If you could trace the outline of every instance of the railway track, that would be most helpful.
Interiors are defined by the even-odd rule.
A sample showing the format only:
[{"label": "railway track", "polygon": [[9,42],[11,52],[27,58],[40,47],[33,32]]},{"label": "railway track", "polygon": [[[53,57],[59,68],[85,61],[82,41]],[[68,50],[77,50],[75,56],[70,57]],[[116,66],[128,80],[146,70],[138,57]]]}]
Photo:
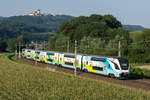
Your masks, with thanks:
[{"label": "railway track", "polygon": [[[132,79],[132,78],[124,80],[114,79],[116,78],[110,78],[106,76],[103,76],[91,73],[88,73],[77,71],[77,75],[83,77],[93,79],[102,81],[111,83],[124,86],[127,87],[141,89],[146,91],[150,91],[150,79],[144,79],[146,78],[140,79]],[[72,69],[65,68],[61,67],[58,67],[53,65],[41,63],[38,62],[37,65],[39,67],[48,68],[61,72],[72,74],[74,74],[74,70]],[[22,58],[20,59],[26,63],[35,65],[35,61],[33,61],[26,59]]]}]

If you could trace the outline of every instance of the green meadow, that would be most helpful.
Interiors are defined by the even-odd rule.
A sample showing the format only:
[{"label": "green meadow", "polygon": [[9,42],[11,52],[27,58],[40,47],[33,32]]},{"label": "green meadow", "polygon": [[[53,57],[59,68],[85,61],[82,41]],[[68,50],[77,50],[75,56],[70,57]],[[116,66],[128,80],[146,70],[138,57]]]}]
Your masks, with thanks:
[{"label": "green meadow", "polygon": [[115,85],[110,83],[106,83],[101,81],[93,80],[80,77],[76,77],[72,75],[60,72],[52,71],[45,69],[47,68],[42,68],[35,66],[18,62],[14,61],[15,60],[10,59],[10,54],[2,53],[4,54],[0,54],[0,100],[150,100],[150,92],[143,91],[143,90],[127,88],[119,85]]}]

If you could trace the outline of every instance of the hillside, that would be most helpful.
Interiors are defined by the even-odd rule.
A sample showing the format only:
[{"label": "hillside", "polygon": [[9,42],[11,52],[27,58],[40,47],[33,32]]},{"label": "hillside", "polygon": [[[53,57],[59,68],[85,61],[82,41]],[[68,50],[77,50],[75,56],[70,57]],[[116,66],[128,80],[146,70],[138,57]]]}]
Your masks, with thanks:
[{"label": "hillside", "polygon": [[4,39],[15,38],[22,34],[25,34],[23,35],[28,36],[29,33],[30,36],[28,37],[32,37],[32,34],[30,33],[36,33],[36,34],[44,32],[48,32],[51,31],[51,30],[45,27],[41,27],[33,25],[29,25],[21,23],[9,21],[2,21],[4,22],[0,23],[0,37]]},{"label": "hillside", "polygon": [[144,26],[136,25],[123,25],[123,27],[125,30],[132,31],[143,30],[147,29],[143,27]]},{"label": "hillside", "polygon": [[2,21],[12,21],[22,23],[29,25],[34,25],[42,27],[45,27],[49,29],[53,32],[56,32],[61,24],[64,22],[69,21],[73,18],[75,17],[64,15],[49,16],[48,15],[46,16],[14,16],[2,19],[4,20]]},{"label": "hillside", "polygon": [[22,34],[24,34],[30,40],[36,40],[40,41],[44,40],[48,40],[48,38],[52,35],[48,33],[52,33],[52,34],[57,32],[60,25],[64,22],[71,20],[73,18],[72,16],[62,15],[58,15],[56,16],[19,16],[5,17],[1,17],[0,20],[0,37],[4,39],[15,38]]},{"label": "hillside", "polygon": [[4,17],[0,16],[0,21],[3,20]]},{"label": "hillside", "polygon": [[130,37],[134,40],[132,41],[136,41],[139,36],[143,34],[143,31],[130,31],[129,33]]},{"label": "hillside", "polygon": [[119,85],[115,85],[108,83],[103,82],[79,77],[75,77],[72,75],[53,71],[26,64],[17,63],[9,60],[8,58],[11,54],[0,54],[0,84],[0,99],[3,100],[49,100],[47,99],[54,100],[102,100],[132,100],[149,100],[150,98],[150,92],[146,92],[141,90],[128,88]]}]

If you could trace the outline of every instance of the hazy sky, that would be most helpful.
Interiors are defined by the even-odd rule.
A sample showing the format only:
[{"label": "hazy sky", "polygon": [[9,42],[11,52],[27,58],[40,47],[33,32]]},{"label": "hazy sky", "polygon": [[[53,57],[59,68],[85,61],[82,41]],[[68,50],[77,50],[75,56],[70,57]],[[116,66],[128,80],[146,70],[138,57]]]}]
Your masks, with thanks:
[{"label": "hazy sky", "polygon": [[58,14],[65,14],[75,16],[88,16],[91,14],[103,14],[101,15],[107,14],[111,14],[121,21],[123,24],[142,25],[145,27],[150,28],[150,0],[1,0],[0,3],[0,16],[7,16],[24,15],[34,10],[41,9],[42,12],[48,12]]}]

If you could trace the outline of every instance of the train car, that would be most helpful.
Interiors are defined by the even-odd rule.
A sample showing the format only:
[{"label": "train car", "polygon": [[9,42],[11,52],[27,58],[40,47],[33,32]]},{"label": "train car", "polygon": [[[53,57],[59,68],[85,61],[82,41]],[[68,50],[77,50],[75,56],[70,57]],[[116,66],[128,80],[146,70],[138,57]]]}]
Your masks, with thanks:
[{"label": "train car", "polygon": [[37,59],[35,59],[39,62],[44,62],[45,63],[46,62],[47,52],[45,51],[37,51],[36,54],[37,58],[36,56]]},{"label": "train car", "polygon": [[127,59],[119,57],[111,57],[95,56],[83,56],[83,70],[86,71],[98,74],[105,75],[113,77],[118,77],[116,78],[123,77],[128,77],[129,73],[129,64]]},{"label": "train car", "polygon": [[31,54],[32,49],[23,49],[22,51],[22,55],[26,58],[28,59],[32,59]]},{"label": "train car", "polygon": [[[75,63],[75,55],[71,53],[64,53],[60,54],[61,59],[60,57],[60,60],[62,60],[60,64],[61,64],[61,66],[69,68],[74,68]],[[82,61],[82,55],[78,54],[76,56],[77,57],[76,62],[76,67],[77,69],[81,69]]]},{"label": "train car", "polygon": [[36,54],[35,50],[31,49],[22,49],[22,56],[28,59],[35,60],[36,60]]}]

